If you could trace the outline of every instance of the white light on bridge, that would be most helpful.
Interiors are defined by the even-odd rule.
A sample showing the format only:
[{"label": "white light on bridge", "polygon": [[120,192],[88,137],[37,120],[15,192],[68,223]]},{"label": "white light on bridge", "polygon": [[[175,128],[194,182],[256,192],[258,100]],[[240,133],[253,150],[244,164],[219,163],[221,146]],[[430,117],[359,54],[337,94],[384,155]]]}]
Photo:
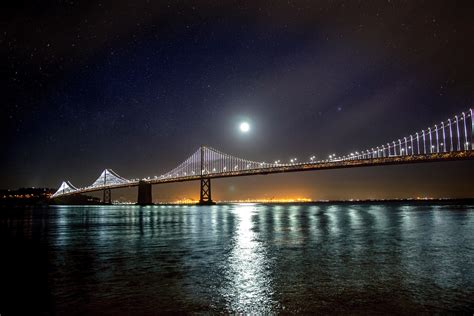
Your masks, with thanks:
[{"label": "white light on bridge", "polygon": [[[360,159],[368,159],[414,155],[425,155],[430,153],[449,152],[454,153],[468,150],[470,157],[474,150],[473,125],[473,114],[471,109],[468,114],[462,112],[462,117],[454,116],[454,120],[450,119],[440,125],[435,125],[434,130],[430,127],[407,137],[393,141],[377,147],[360,151],[356,151],[336,158],[336,154],[330,154],[328,159],[316,160],[315,154],[309,157],[309,161],[319,163],[341,161]],[[262,162],[251,161],[228,155],[209,147],[202,146],[184,162],[167,173],[157,176],[153,176],[154,180],[160,178],[164,182],[168,179],[178,178],[190,174],[200,174],[197,170],[201,165],[201,175],[209,175],[211,169],[215,173],[217,168],[221,172],[227,170],[227,165],[235,170],[234,175],[240,175],[238,171],[248,169],[256,169],[257,167],[270,168],[281,164],[281,160],[275,160],[273,165]],[[141,179],[125,179],[109,169],[105,169],[92,185],[80,188],[73,187],[69,182],[63,182],[60,188],[52,197],[70,193],[81,193],[85,190],[93,191],[102,190],[107,187],[116,188],[135,184]],[[246,132],[250,130],[248,123],[244,122],[240,124],[242,132]],[[291,158],[289,163],[297,165],[298,158]],[[298,166],[307,163],[306,158]],[[149,176],[141,180],[151,180]],[[283,162],[283,166],[291,165]]]}]

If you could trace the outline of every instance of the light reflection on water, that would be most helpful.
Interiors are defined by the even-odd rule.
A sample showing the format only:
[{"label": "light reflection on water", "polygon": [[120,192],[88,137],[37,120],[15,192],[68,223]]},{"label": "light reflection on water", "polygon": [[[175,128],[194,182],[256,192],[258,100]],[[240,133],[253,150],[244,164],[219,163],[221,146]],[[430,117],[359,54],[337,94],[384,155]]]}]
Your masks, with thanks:
[{"label": "light reflection on water", "polygon": [[225,263],[225,280],[228,281],[221,289],[220,293],[225,299],[229,311],[251,313],[251,312],[264,313],[271,312],[276,303],[273,300],[273,295],[271,269],[271,260],[267,253],[263,239],[259,235],[255,226],[257,225],[255,217],[259,217],[254,205],[242,205],[232,211],[237,221],[236,228],[232,243],[232,249]]},{"label": "light reflection on water", "polygon": [[[159,206],[147,207],[125,206],[65,206],[48,208],[4,210],[0,215],[0,241],[3,248],[0,275],[7,299],[0,303],[0,312],[16,311],[22,308],[55,313],[88,313],[106,310],[110,313],[201,312],[267,314],[277,312],[400,312],[471,311],[474,307],[474,212],[473,206],[388,204],[366,205],[362,204],[346,205],[252,205],[185,206]],[[13,304],[18,297],[32,303],[27,305]]]}]

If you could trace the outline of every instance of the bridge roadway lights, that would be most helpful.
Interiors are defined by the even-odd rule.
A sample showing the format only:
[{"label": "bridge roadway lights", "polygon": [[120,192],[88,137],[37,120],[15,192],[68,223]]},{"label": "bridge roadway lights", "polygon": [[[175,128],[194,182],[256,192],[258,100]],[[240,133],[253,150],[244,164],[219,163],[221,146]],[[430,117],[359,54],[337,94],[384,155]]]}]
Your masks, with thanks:
[{"label": "bridge roadway lights", "polygon": [[217,204],[211,199],[211,179],[209,178],[202,178],[200,182],[200,199],[198,204],[201,205],[213,205]]},{"label": "bridge roadway lights", "polygon": [[152,205],[152,186],[151,184],[141,180],[138,185],[138,192],[137,205],[141,205],[143,206],[148,205]]}]

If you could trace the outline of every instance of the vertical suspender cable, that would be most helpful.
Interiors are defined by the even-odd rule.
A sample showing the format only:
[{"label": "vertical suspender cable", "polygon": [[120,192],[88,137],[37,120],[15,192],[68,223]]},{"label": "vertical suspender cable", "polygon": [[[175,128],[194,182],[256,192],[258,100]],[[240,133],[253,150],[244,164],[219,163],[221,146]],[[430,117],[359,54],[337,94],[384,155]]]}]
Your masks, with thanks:
[{"label": "vertical suspender cable", "polygon": [[453,142],[452,130],[452,126],[451,119],[448,119],[449,130],[450,134],[450,151],[454,151]]},{"label": "vertical suspender cable", "polygon": [[464,127],[464,149],[467,150],[468,150],[468,144],[469,144],[467,136],[467,131],[466,116],[464,112],[462,112]]},{"label": "vertical suspender cable", "polygon": [[474,122],[473,111],[474,110],[470,109],[470,113],[471,127],[471,150],[474,150]]},{"label": "vertical suspender cable", "polygon": [[445,126],[443,121],[441,124],[443,135],[443,143],[442,141],[443,152],[446,152],[446,139]]},{"label": "vertical suspender cable", "polygon": [[417,153],[419,156],[420,152],[420,148],[419,139],[419,135],[417,131],[416,133],[417,147]]},{"label": "vertical suspender cable", "polygon": [[459,123],[458,117],[456,114],[455,118],[457,134],[457,150],[460,151],[461,149],[460,140]]},{"label": "vertical suspender cable", "polygon": [[423,152],[424,154],[428,153],[426,151],[426,137],[424,131],[425,130],[422,130],[423,144],[424,148],[423,146],[424,150]]},{"label": "vertical suspender cable", "polygon": [[432,140],[431,128],[429,126],[428,131],[429,131],[430,147],[430,153],[433,153],[433,149]]}]

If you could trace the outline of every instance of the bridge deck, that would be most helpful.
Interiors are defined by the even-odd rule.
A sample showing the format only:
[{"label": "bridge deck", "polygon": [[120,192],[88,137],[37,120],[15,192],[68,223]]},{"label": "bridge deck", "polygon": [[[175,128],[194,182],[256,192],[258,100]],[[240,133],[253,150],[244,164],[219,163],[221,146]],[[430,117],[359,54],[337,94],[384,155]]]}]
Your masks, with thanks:
[{"label": "bridge deck", "polygon": [[[204,178],[221,178],[273,174],[289,172],[296,172],[335,169],[363,167],[369,167],[389,165],[396,165],[433,162],[467,160],[474,159],[474,150],[462,151],[439,153],[435,153],[423,155],[411,155],[387,157],[365,159],[349,160],[335,160],[311,163],[289,164],[284,164],[270,167],[235,171],[210,173],[209,174],[168,178],[147,179],[141,180],[151,184],[157,184],[178,182],[195,181]],[[131,181],[126,183],[102,186],[88,187],[71,192],[58,195],[59,196],[65,196],[92,192],[101,191],[105,189],[111,189],[126,188],[138,186],[139,181]]]}]

